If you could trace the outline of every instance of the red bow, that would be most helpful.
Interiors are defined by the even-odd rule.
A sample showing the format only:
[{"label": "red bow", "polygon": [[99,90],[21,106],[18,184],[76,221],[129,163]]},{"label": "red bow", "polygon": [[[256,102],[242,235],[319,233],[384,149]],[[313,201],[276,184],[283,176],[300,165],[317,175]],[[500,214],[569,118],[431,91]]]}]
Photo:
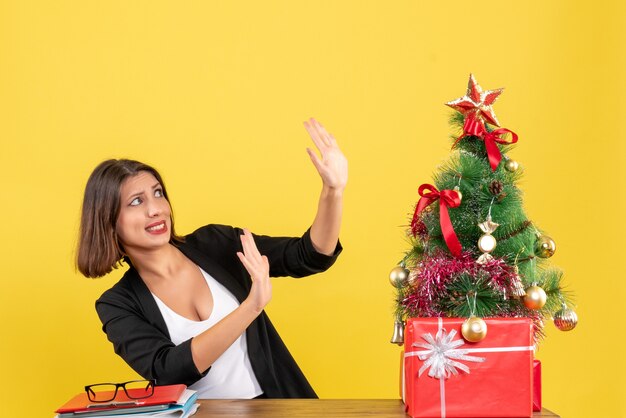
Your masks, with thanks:
[{"label": "red bow", "polygon": [[[495,171],[502,158],[500,151],[496,143],[509,145],[518,142],[518,135],[506,128],[501,128],[488,132],[485,127],[483,122],[472,114],[471,114],[466,117],[463,129],[463,133],[455,142],[452,147],[453,149],[461,139],[466,136],[474,136],[478,137],[484,141],[490,164],[492,171]],[[505,140],[500,136],[509,133],[513,136],[510,142]]]},{"label": "red bow", "polygon": [[457,257],[461,254],[462,247],[456,235],[451,222],[448,211],[448,207],[452,208],[457,207],[462,203],[458,193],[453,190],[446,190],[438,191],[435,186],[428,184],[424,184],[419,187],[418,192],[421,197],[416,207],[411,223],[412,230],[415,231],[419,215],[425,208],[438,199],[440,200],[440,224],[445,241],[451,253]]},{"label": "red bow", "polygon": [[[509,145],[518,142],[518,135],[506,128],[501,128],[490,132],[485,132],[481,137],[484,141],[492,171],[495,171],[502,158],[500,151],[496,143]],[[512,137],[510,142],[507,141],[500,136],[505,134],[510,133]]]},{"label": "red bow", "polygon": [[468,135],[475,136],[480,136],[486,131],[483,120],[477,117],[476,113],[471,113],[466,116],[463,128],[463,135],[457,139],[454,145],[463,137]]}]

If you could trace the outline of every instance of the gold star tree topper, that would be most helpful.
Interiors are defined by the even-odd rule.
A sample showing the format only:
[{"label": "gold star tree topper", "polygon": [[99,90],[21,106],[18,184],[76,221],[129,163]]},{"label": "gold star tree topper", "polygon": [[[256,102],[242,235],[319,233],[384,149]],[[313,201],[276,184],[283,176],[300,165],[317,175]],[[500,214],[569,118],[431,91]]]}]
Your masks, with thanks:
[{"label": "gold star tree topper", "polygon": [[496,126],[500,126],[493,109],[492,105],[500,95],[504,89],[502,88],[484,91],[476,81],[472,73],[470,74],[467,91],[466,95],[458,99],[445,103],[449,106],[463,114],[463,115],[472,119],[476,118],[483,122],[487,122]]}]

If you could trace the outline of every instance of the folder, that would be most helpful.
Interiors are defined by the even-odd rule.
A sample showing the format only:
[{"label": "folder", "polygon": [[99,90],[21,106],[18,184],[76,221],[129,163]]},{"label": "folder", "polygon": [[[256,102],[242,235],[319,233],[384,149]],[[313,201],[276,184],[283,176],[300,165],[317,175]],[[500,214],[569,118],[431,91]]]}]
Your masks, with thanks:
[{"label": "folder", "polygon": [[[78,394],[54,412],[60,414],[74,413],[77,417],[82,414],[100,411],[105,411],[109,412],[113,411],[134,409],[141,408],[145,411],[164,409],[171,404],[176,404],[187,387],[182,384],[177,385],[155,386],[153,395],[149,397],[140,399],[129,399],[123,389],[118,390],[117,395],[114,400],[102,403],[90,401],[86,392]],[[110,396],[114,393],[110,391]]]}]

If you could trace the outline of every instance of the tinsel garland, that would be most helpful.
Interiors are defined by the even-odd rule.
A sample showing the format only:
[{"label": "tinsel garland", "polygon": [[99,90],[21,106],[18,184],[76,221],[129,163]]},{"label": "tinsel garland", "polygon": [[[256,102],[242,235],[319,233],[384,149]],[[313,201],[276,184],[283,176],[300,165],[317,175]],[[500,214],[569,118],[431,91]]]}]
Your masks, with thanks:
[{"label": "tinsel garland", "polygon": [[483,264],[477,264],[475,254],[465,250],[460,257],[455,257],[440,250],[432,255],[423,255],[417,264],[411,267],[412,284],[403,293],[403,299],[399,301],[403,316],[408,317],[454,317],[453,313],[442,308],[442,300],[450,300],[449,286],[464,274],[477,278],[481,277],[485,278],[495,297],[504,302],[498,304],[498,308],[492,312],[482,313],[483,317],[530,317],[535,324],[535,339],[536,343],[543,335],[542,311],[527,309],[521,301],[513,296],[515,292],[515,284],[519,279],[513,267],[508,265],[503,259],[495,258]]},{"label": "tinsel garland", "polygon": [[503,293],[509,289],[515,279],[515,272],[500,259],[494,259],[484,264],[477,264],[472,253],[464,251],[459,258],[440,252],[430,256],[424,256],[416,267],[417,271],[415,285],[406,296],[402,303],[408,314],[412,316],[449,316],[438,308],[437,301],[443,297],[447,296],[447,286],[462,273],[468,273],[476,278],[481,273],[486,273],[495,291]]}]

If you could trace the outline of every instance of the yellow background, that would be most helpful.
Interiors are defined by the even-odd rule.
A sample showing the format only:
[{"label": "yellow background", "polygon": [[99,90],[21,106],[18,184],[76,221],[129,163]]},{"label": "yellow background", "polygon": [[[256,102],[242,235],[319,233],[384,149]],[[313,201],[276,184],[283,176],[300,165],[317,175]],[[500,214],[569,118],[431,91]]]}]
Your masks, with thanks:
[{"label": "yellow background", "polygon": [[624,349],[624,256],[625,70],[626,12],[621,2],[532,1],[528,2],[344,1],[182,1],[0,1],[0,229],[2,233],[0,279],[0,416],[46,416],[89,383],[130,379],[136,375],[112,352],[95,313],[93,301],[122,275],[120,270],[101,280],[85,279],[74,271],[73,256],[83,188],[90,172],[103,158],[130,157],[152,164],[161,171],[169,189],[179,231],[186,233],[205,223],[228,223],[268,234],[300,234],[313,219],[321,183],[304,149],[311,144],[300,122],[315,115],[336,135],[351,164],[342,236],[345,251],[330,272],[304,280],[277,279],[268,312],[321,398],[397,398],[399,348],[391,344],[393,293],[387,276],[406,248],[403,229],[417,197],[417,189],[449,155],[449,110],[442,103],[463,96],[470,71],[485,89],[507,87],[494,107],[502,125],[520,134],[519,147],[511,154],[527,171],[522,183],[528,216],[555,239],[559,249],[551,262],[565,270],[565,283],[577,296],[578,328],[563,334],[547,323],[548,337],[537,353],[544,366],[544,405],[566,417],[626,417]]}]

